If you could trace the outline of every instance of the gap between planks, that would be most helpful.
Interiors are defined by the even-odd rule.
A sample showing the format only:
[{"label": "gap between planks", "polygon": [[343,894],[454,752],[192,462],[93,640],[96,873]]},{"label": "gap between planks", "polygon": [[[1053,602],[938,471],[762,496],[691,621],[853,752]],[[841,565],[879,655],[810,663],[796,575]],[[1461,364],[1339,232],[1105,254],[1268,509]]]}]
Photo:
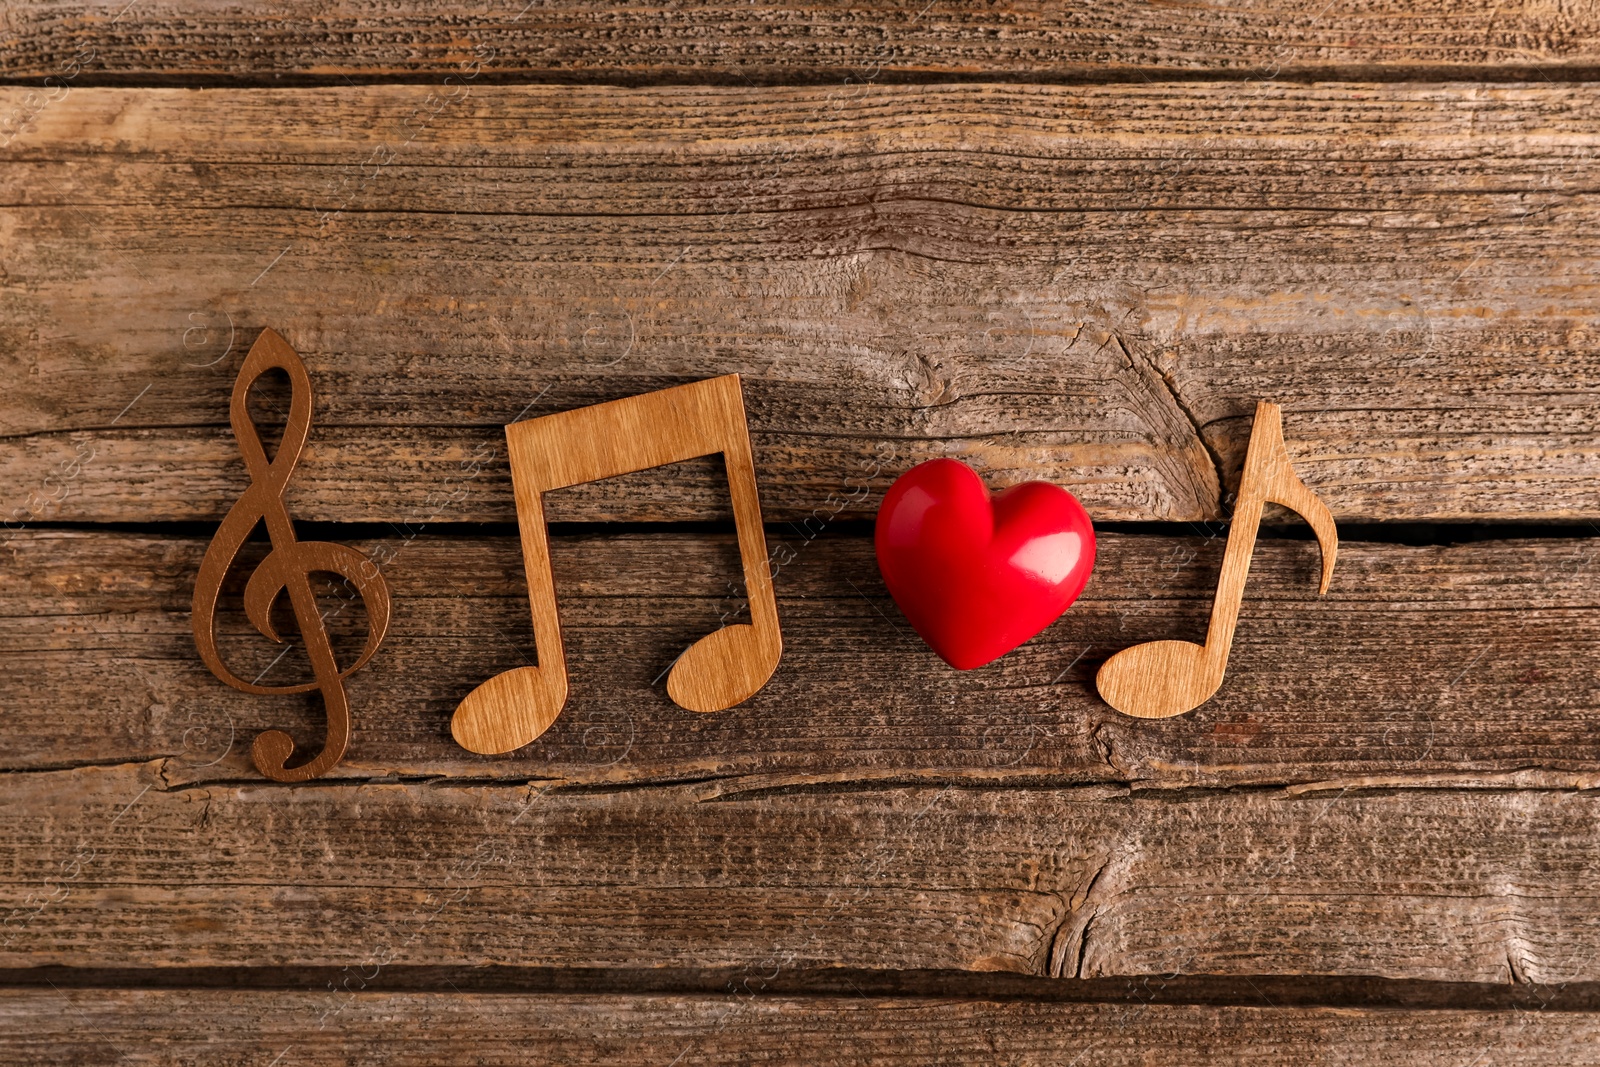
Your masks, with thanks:
[{"label": "gap between planks", "polygon": [[[1138,1003],[1205,1006],[1310,1007],[1471,1011],[1538,1010],[1600,1013],[1600,981],[1553,984],[1455,982],[1332,975],[1158,975],[1073,980],[991,973],[845,968],[791,969],[763,979],[758,990],[746,988],[748,969],[531,967],[456,967],[403,964],[386,967],[368,989],[375,993],[512,993],[542,995],[643,995],[811,997],[948,998],[1096,1004]],[[332,968],[223,966],[136,968],[42,966],[0,969],[0,989],[98,989],[129,988],[187,990],[253,989],[265,991],[324,990]]]}]

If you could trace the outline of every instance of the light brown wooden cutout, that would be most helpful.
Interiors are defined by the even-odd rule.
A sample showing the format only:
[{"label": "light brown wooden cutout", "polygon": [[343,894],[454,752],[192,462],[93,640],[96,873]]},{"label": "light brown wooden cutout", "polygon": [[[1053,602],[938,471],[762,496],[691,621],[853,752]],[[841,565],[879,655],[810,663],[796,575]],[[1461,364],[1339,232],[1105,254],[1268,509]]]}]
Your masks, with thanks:
[{"label": "light brown wooden cutout", "polygon": [[1102,699],[1122,713],[1141,718],[1166,718],[1194,710],[1213,696],[1222,684],[1264,506],[1269,501],[1285,505],[1302,516],[1312,527],[1318,539],[1322,560],[1321,594],[1328,590],[1337,556],[1337,531],[1330,511],[1294,473],[1282,435],[1281,410],[1275,403],[1258,403],[1205,643],[1165,640],[1136,645],[1120,651],[1102,665],[1095,681]]},{"label": "light brown wooden cutout", "polygon": [[782,646],[739,376],[735,374],[512,424],[506,431],[539,666],[510,669],[477,686],[458,706],[450,723],[453,737],[464,749],[485,754],[509,752],[534,740],[558,717],[568,695],[567,675],[542,502],[544,492],[716,453],[724,456],[752,622],[729,625],[700,639],[679,657],[668,676],[667,693],[680,707],[699,712],[721,711],[757,693],[776,669]]}]

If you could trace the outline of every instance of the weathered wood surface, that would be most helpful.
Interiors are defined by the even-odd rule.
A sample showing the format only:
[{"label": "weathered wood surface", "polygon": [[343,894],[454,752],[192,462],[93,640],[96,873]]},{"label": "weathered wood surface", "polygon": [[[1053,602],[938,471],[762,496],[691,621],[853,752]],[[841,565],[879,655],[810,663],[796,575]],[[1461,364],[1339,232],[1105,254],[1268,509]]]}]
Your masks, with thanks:
[{"label": "weathered wood surface", "polygon": [[221,1066],[328,1062],[396,1065],[518,1065],[530,1063],[642,1065],[774,1062],[886,1065],[980,1063],[1141,1065],[1176,1062],[1195,1067],[1260,1062],[1286,1066],[1403,1063],[1420,1067],[1504,1064],[1578,1066],[1600,1063],[1600,1020],[1592,1014],[1557,1011],[1491,1012],[1030,1003],[925,999],[705,996],[581,996],[255,991],[139,991],[66,989],[0,991],[0,1055],[15,1065],[199,1062]]},{"label": "weathered wood surface", "polygon": [[[1194,714],[1159,723],[1119,716],[1095,696],[1093,673],[1112,652],[1142,641],[1203,635],[1224,540],[1104,534],[1096,572],[1079,603],[1040,637],[989,667],[966,673],[947,668],[915,637],[885,593],[866,537],[802,537],[781,524],[769,531],[786,652],[772,681],[747,703],[713,716],[686,712],[667,700],[662,676],[685,646],[739,613],[737,551],[729,534],[558,536],[551,543],[573,691],[564,713],[538,741],[504,757],[476,757],[450,740],[449,715],[463,695],[495,672],[534,661],[528,602],[515,538],[397,537],[351,541],[382,564],[395,601],[389,638],[374,662],[349,680],[356,736],[338,775],[543,779],[589,785],[715,779],[776,785],[888,780],[1032,785],[1113,782],[1139,787],[1336,784],[1357,780],[1433,785],[1595,784],[1600,773],[1600,710],[1593,651],[1600,622],[1600,540],[1555,538],[1435,547],[1346,542],[1330,593],[1317,598],[1318,560],[1313,541],[1265,540],[1257,546],[1225,686]],[[7,711],[0,766],[14,770],[161,760],[166,781],[254,780],[247,747],[261,729],[286,728],[308,745],[319,736],[322,712],[314,697],[250,697],[213,680],[193,651],[189,594],[205,539],[110,532],[22,532],[6,545],[0,575],[0,703]],[[241,676],[280,685],[310,678],[303,651],[281,652],[250,628],[238,600],[252,557],[243,561],[219,613],[224,655]],[[346,663],[366,636],[348,593],[323,599]]]},{"label": "weathered wood surface", "polygon": [[670,80],[758,82],[959,76],[1063,78],[1125,78],[1184,72],[1243,77],[1574,76],[1600,68],[1600,19],[1590,5],[1378,0],[1352,4],[1297,4],[1276,0],[1221,4],[1154,4],[1120,0],[1081,6],[1040,2],[991,5],[896,3],[874,0],[771,5],[717,2],[599,4],[592,0],[471,6],[296,0],[263,8],[238,3],[186,4],[149,0],[128,7],[73,0],[11,0],[0,23],[0,78],[39,78],[273,81],[285,77],[444,77],[466,69],[522,78],[644,82]]},{"label": "weathered wood surface", "polygon": [[[1094,697],[1093,670],[1119,647],[1203,632],[1222,540],[1109,533],[1086,597],[1043,637],[979,673],[949,672],[907,630],[880,585],[864,523],[893,475],[921,459],[953,454],[999,485],[1041,476],[1069,486],[1100,520],[1207,520],[1225,515],[1258,398],[1281,402],[1294,466],[1341,520],[1600,520],[1600,228],[1593,188],[1600,111],[1599,15],[1589,6],[1418,3],[932,7],[546,4],[469,13],[349,0],[273,7],[18,2],[1,15],[0,156],[0,709],[0,1058],[9,1062],[969,1062],[1600,1063],[1593,998],[1600,976],[1600,755],[1594,661],[1600,539],[1554,537],[1427,548],[1346,541],[1330,595],[1317,599],[1314,544],[1268,538],[1255,557],[1227,682],[1212,703],[1168,723],[1126,720]],[[440,523],[513,520],[502,423],[727,372],[744,374],[787,649],[776,677],[754,700],[714,716],[674,708],[659,679],[681,649],[739,609],[733,540],[719,532],[558,532],[553,547],[575,690],[565,713],[537,743],[501,759],[465,754],[448,737],[448,713],[472,685],[533,655],[515,539]],[[297,518],[398,524],[328,532],[379,557],[396,594],[396,628],[374,664],[351,681],[357,736],[340,778],[294,789],[261,781],[244,754],[262,728],[316,738],[315,700],[246,698],[214,681],[194,657],[186,612],[206,527],[61,531],[48,523],[215,522],[245,486],[225,411],[239,357],[262,325],[279,327],[306,356],[320,393],[312,444],[288,502]],[[556,520],[726,520],[726,486],[706,461],[554,495]],[[1171,974],[1219,984],[1299,974],[1311,992],[1290,1008],[1142,1001]],[[770,995],[769,975],[944,975],[952,996]],[[229,661],[289,681],[305,670],[246,630],[234,585],[224,606]],[[1439,989],[1433,1010],[1349,1008],[1326,984],[1387,981]],[[375,992],[386,978],[456,969],[480,992]],[[1504,1011],[1461,992],[1498,986],[1571,1010]],[[331,622],[348,657],[363,624],[330,593]],[[210,968],[266,990],[178,989]],[[510,975],[566,975],[560,995],[532,995]],[[677,976],[732,973],[734,997]],[[60,992],[16,969],[71,968]]]},{"label": "weathered wood surface", "polygon": [[[500,449],[503,422],[729,371],[743,373],[768,517],[870,514],[869,493],[916,460],[954,454],[999,484],[1040,476],[1070,486],[1098,520],[1217,518],[1259,398],[1281,401],[1294,464],[1341,519],[1568,519],[1600,515],[1600,386],[1596,208],[1590,186],[1600,139],[1600,89],[1593,85],[1259,85],[867,87],[843,96],[820,88],[353,87],[291,90],[77,90],[44,108],[7,149],[0,173],[0,364],[9,385],[0,401],[0,515],[92,521],[216,519],[240,491],[240,468],[224,415],[238,355],[260,325],[276,325],[305,356],[321,394],[317,427],[290,500],[300,518],[510,520],[511,496]],[[725,493],[708,462],[573,491],[564,518],[650,520],[727,515]]]},{"label": "weathered wood surface", "polygon": [[169,787],[156,763],[0,775],[0,966],[381,968],[388,965],[740,969],[751,975],[821,967],[1014,973],[1065,977],[1287,974],[1359,975],[1476,983],[1595,981],[1600,975],[1600,798],[1592,791],[1355,790],[1134,793],[1108,786],[1031,789],[872,786],[774,791],[721,781],[616,790],[449,780],[284,787],[260,782]]}]

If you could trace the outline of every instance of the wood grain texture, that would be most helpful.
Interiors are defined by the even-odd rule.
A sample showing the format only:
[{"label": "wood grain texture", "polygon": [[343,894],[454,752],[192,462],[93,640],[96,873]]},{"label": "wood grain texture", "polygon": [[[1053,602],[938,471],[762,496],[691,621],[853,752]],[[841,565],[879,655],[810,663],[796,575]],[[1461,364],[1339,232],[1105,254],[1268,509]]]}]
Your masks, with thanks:
[{"label": "wood grain texture", "polygon": [[[1594,678],[1600,539],[1556,536],[1432,547],[1346,542],[1330,595],[1315,600],[1316,547],[1266,520],[1222,690],[1181,720],[1126,719],[1096,699],[1094,669],[1119,647],[1200,637],[1224,552],[1220,537],[1110,533],[1086,597],[1043,636],[983,672],[946,671],[900,620],[876,574],[864,520],[895,473],[937,455],[967,460],[995,487],[1040,477],[1071,487],[1098,520],[1214,520],[1227,512],[1258,400],[1284,405],[1292,464],[1341,521],[1600,521],[1600,216],[1600,17],[1591,3],[1152,4],[951,6],[554,3],[468,11],[365,1],[111,5],[16,0],[1,11],[0,174],[0,1042],[3,1062],[154,1062],[1527,1063],[1599,1063],[1600,708]],[[449,739],[449,712],[476,683],[534,657],[502,425],[734,372],[743,377],[787,651],[771,683],[740,707],[700,716],[669,702],[661,678],[693,639],[743,618],[738,542],[723,529],[555,532],[549,543],[573,686],[567,713],[533,744],[502,758],[465,754]],[[247,484],[227,426],[228,388],[257,329],[274,324],[304,354],[322,401],[288,511],[379,559],[396,595],[391,640],[352,686],[356,733],[339,775],[306,787],[260,782],[246,744],[262,728],[318,729],[314,697],[243,697],[210,678],[189,644],[189,596],[210,529]],[[551,494],[554,521],[728,521],[728,479],[707,459]],[[299,648],[278,661],[244,621],[239,574],[223,590],[222,655],[247,678],[287,684],[311,677]],[[340,664],[359,654],[367,623],[349,587],[320,593]],[[1241,993],[1270,975],[1301,986],[1290,1007]],[[52,523],[195,522],[164,532],[49,528]],[[286,392],[268,386],[250,404],[263,426],[282,420]],[[1388,1010],[1341,992],[1388,982]],[[884,976],[872,996],[841,996],[860,975]]]},{"label": "wood grain texture", "polygon": [[0,77],[35,78],[74,72],[79,79],[243,80],[264,83],[287,77],[440,77],[475,68],[504,76],[582,81],[704,80],[754,82],[989,75],[1050,78],[1125,78],[1176,72],[1239,76],[1477,77],[1496,72],[1569,76],[1600,67],[1600,20],[1588,5],[1376,0],[1319,7],[1264,0],[1238,4],[1148,4],[1124,0],[1082,6],[1034,2],[999,5],[899,4],[876,0],[779,5],[717,2],[599,4],[588,0],[471,6],[289,0],[264,8],[232,2],[189,4],[145,0],[126,13],[84,1],[13,0],[6,10]]},{"label": "wood grain texture", "polygon": [[[395,602],[388,640],[373,662],[349,680],[356,735],[338,775],[556,781],[594,787],[711,779],[782,788],[870,781],[1038,785],[1113,783],[1137,787],[1279,785],[1336,790],[1346,784],[1492,787],[1593,784],[1600,769],[1594,660],[1600,598],[1600,540],[1546,539],[1420,548],[1346,541],[1336,583],[1319,599],[1317,548],[1313,542],[1263,539],[1255,553],[1227,681],[1210,703],[1183,719],[1149,723],[1120,716],[1097,699],[1092,679],[1101,660],[1131,643],[1202,636],[1223,553],[1223,539],[1102,535],[1097,570],[1080,601],[1040,637],[979,672],[945,668],[899,616],[879,580],[869,537],[804,537],[788,526],[769,529],[786,655],[768,686],[742,706],[707,716],[678,709],[661,689],[665,672],[685,647],[721,622],[741,619],[737,552],[731,535],[556,536],[551,542],[573,691],[566,712],[537,742],[503,758],[466,755],[449,738],[450,711],[484,677],[534,660],[516,538],[338,538],[381,562]],[[322,722],[314,697],[245,697],[214,680],[195,656],[189,632],[189,589],[206,540],[118,533],[41,532],[20,534],[0,551],[0,701],[8,720],[0,761],[11,771],[157,760],[170,783],[254,780],[246,743],[266,726],[314,737]],[[310,677],[302,651],[284,654],[252,631],[238,604],[242,575],[235,575],[219,619],[223,656],[242,676],[290,684]],[[322,599],[341,663],[356,656],[367,631],[349,591]]]},{"label": "wood grain texture", "polygon": [[[854,95],[816,89],[383,87],[270,91],[74,90],[7,147],[0,177],[0,362],[11,385],[0,399],[1,516],[99,521],[215,519],[240,490],[239,465],[224,428],[227,383],[254,328],[281,323],[328,398],[289,505],[300,519],[511,520],[511,495],[499,441],[503,423],[731,371],[743,374],[767,517],[869,514],[869,495],[915,461],[948,454],[971,462],[996,486],[1039,476],[1071,487],[1097,519],[1214,519],[1238,468],[1256,400],[1283,404],[1296,468],[1341,519],[1572,519],[1598,515],[1597,218],[1590,182],[1600,137],[1600,89],[1592,85],[1258,85],[860,87]],[[573,491],[562,519],[679,520],[726,514],[726,488],[707,462]],[[244,339],[227,353],[230,319]]]},{"label": "wood grain texture", "polygon": [[823,967],[1016,973],[1060,977],[1287,974],[1356,975],[1480,983],[1589,981],[1600,977],[1599,798],[1592,790],[1453,791],[1436,789],[1139,793],[1103,786],[1056,789],[863,786],[834,789],[748,789],[729,781],[603,791],[447,780],[292,788],[269,783],[169,787],[152,764],[0,775],[0,966],[142,967],[485,966],[616,968],[744,968],[749,975]]},{"label": "wood grain texture", "polygon": [[1127,1004],[1050,1004],[927,999],[712,996],[590,996],[382,993],[329,994],[281,991],[0,990],[0,1053],[12,1064],[205,1062],[223,1067],[269,1063],[277,1055],[285,1065],[330,1061],[404,1066],[446,1063],[484,1067],[531,1063],[627,1065],[762,1063],[896,1065],[998,1062],[1023,1066],[1080,1062],[1135,1067],[1161,1061],[1207,1067],[1253,1060],[1287,1067],[1370,1064],[1376,1059],[1425,1067],[1514,1064],[1577,1067],[1599,1063],[1600,1023],[1593,1014],[1556,1011],[1493,1012],[1182,1006]]}]

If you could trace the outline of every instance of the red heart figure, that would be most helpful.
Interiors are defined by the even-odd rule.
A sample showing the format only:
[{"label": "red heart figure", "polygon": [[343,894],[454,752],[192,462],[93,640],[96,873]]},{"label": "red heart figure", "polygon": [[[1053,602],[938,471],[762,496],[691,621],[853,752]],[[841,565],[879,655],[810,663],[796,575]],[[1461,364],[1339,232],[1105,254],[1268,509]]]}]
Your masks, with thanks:
[{"label": "red heart figure", "polygon": [[1093,569],[1096,541],[1089,515],[1069,492],[1047,482],[1031,482],[1013,486],[992,497],[977,474],[963,463],[948,458],[922,463],[895,480],[878,511],[875,532],[876,553],[882,576],[897,605],[926,643],[951,666],[965,671],[989,663],[1038,634],[1062,614],[1081,593]]}]

